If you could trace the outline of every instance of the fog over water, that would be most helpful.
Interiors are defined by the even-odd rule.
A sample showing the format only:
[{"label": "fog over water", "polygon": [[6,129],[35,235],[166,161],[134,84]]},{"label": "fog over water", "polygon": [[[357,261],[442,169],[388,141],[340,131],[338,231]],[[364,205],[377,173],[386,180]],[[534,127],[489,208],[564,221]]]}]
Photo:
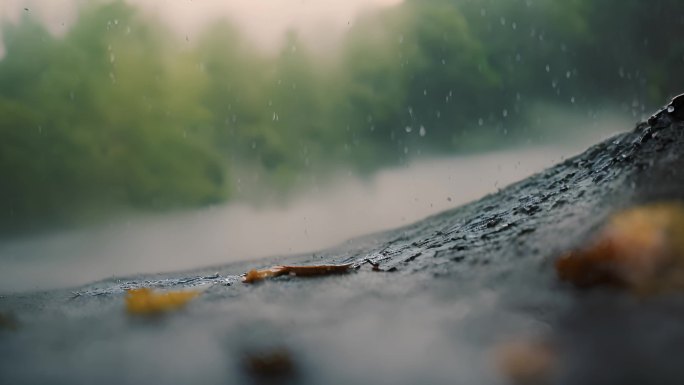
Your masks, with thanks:
[{"label": "fog over water", "polygon": [[361,235],[409,224],[425,217],[463,204],[497,190],[580,152],[590,145],[618,130],[630,127],[631,122],[611,120],[595,123],[597,130],[563,144],[539,146],[496,152],[444,158],[423,159],[404,166],[380,171],[367,181],[347,174],[314,191],[301,193],[283,204],[258,206],[237,202],[206,209],[159,216],[141,216],[90,228],[62,231],[0,242],[0,259],[4,265],[0,272],[0,292],[24,291],[78,285],[110,277],[188,269],[272,256],[311,252],[336,245]]}]

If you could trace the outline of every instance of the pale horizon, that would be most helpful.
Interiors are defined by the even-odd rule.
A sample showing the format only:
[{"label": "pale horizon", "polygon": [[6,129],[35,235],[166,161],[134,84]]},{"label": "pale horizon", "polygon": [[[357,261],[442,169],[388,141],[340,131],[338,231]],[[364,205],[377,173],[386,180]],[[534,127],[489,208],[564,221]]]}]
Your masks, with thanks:
[{"label": "pale horizon", "polygon": [[[360,14],[379,8],[400,4],[403,0],[260,0],[202,0],[198,1],[158,0],[125,0],[125,2],[137,7],[146,15],[160,20],[174,32],[177,38],[192,42],[202,30],[213,23],[223,19],[230,21],[258,48],[268,53],[277,51],[282,45],[284,33],[288,31],[296,31],[301,39],[314,51],[325,51],[336,44]],[[78,5],[85,2],[78,0],[55,0],[51,1],[31,0],[4,0],[0,6],[0,24],[8,23],[17,23],[25,13],[30,13],[43,23],[49,32],[56,36],[64,36],[77,18]],[[0,58],[4,53],[4,48],[0,37]]]}]

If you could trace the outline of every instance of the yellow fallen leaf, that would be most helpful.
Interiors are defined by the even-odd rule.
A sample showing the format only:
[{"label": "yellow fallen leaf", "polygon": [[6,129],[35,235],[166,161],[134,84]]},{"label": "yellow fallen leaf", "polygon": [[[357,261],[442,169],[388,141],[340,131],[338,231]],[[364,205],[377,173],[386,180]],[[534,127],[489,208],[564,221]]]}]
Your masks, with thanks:
[{"label": "yellow fallen leaf", "polygon": [[246,273],[243,279],[243,283],[253,283],[268,278],[278,277],[283,275],[306,276],[313,276],[337,274],[342,274],[347,273],[352,269],[352,264],[345,264],[343,265],[323,265],[301,266],[275,266],[270,268],[259,270],[253,269]]},{"label": "yellow fallen leaf", "polygon": [[680,203],[656,203],[629,209],[615,214],[588,245],[584,248],[567,253],[556,261],[556,271],[561,279],[570,282],[579,287],[590,287],[602,285],[626,288],[640,294],[645,294],[684,289],[684,205]]},{"label": "yellow fallen leaf", "polygon": [[126,309],[129,314],[149,315],[158,314],[169,311],[176,310],[184,306],[191,300],[201,293],[198,291],[178,291],[156,292],[149,288],[129,289],[126,294]]}]

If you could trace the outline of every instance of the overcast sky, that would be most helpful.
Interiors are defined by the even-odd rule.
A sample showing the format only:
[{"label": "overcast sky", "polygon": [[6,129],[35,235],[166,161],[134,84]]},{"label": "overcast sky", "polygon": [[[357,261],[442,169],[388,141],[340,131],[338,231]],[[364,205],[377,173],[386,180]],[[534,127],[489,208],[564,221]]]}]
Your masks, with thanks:
[{"label": "overcast sky", "polygon": [[[180,37],[191,39],[208,23],[220,18],[227,18],[233,21],[254,43],[268,51],[278,47],[285,30],[296,29],[305,40],[316,48],[334,43],[351,24],[359,13],[369,9],[397,4],[403,0],[124,0],[143,9],[146,14],[154,15],[167,22]],[[66,32],[75,19],[77,4],[88,0],[0,0],[0,22],[16,22],[23,13],[32,13],[45,23],[49,30],[58,35]]]}]

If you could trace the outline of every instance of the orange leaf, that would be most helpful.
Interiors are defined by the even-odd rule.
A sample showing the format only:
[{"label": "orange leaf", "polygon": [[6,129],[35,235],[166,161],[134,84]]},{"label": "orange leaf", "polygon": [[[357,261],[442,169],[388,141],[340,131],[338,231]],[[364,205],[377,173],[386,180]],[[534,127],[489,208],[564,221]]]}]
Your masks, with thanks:
[{"label": "orange leaf", "polygon": [[497,346],[494,352],[494,361],[500,372],[510,383],[518,385],[531,385],[550,384],[558,365],[558,361],[557,352],[546,342],[521,340],[507,342]]},{"label": "orange leaf", "polygon": [[675,289],[684,289],[684,205],[677,203],[659,203],[637,207],[615,214],[601,230],[592,242],[585,248],[569,252],[557,260],[555,266],[559,277],[579,287],[589,287],[604,285],[628,288],[640,293],[660,292]]}]

